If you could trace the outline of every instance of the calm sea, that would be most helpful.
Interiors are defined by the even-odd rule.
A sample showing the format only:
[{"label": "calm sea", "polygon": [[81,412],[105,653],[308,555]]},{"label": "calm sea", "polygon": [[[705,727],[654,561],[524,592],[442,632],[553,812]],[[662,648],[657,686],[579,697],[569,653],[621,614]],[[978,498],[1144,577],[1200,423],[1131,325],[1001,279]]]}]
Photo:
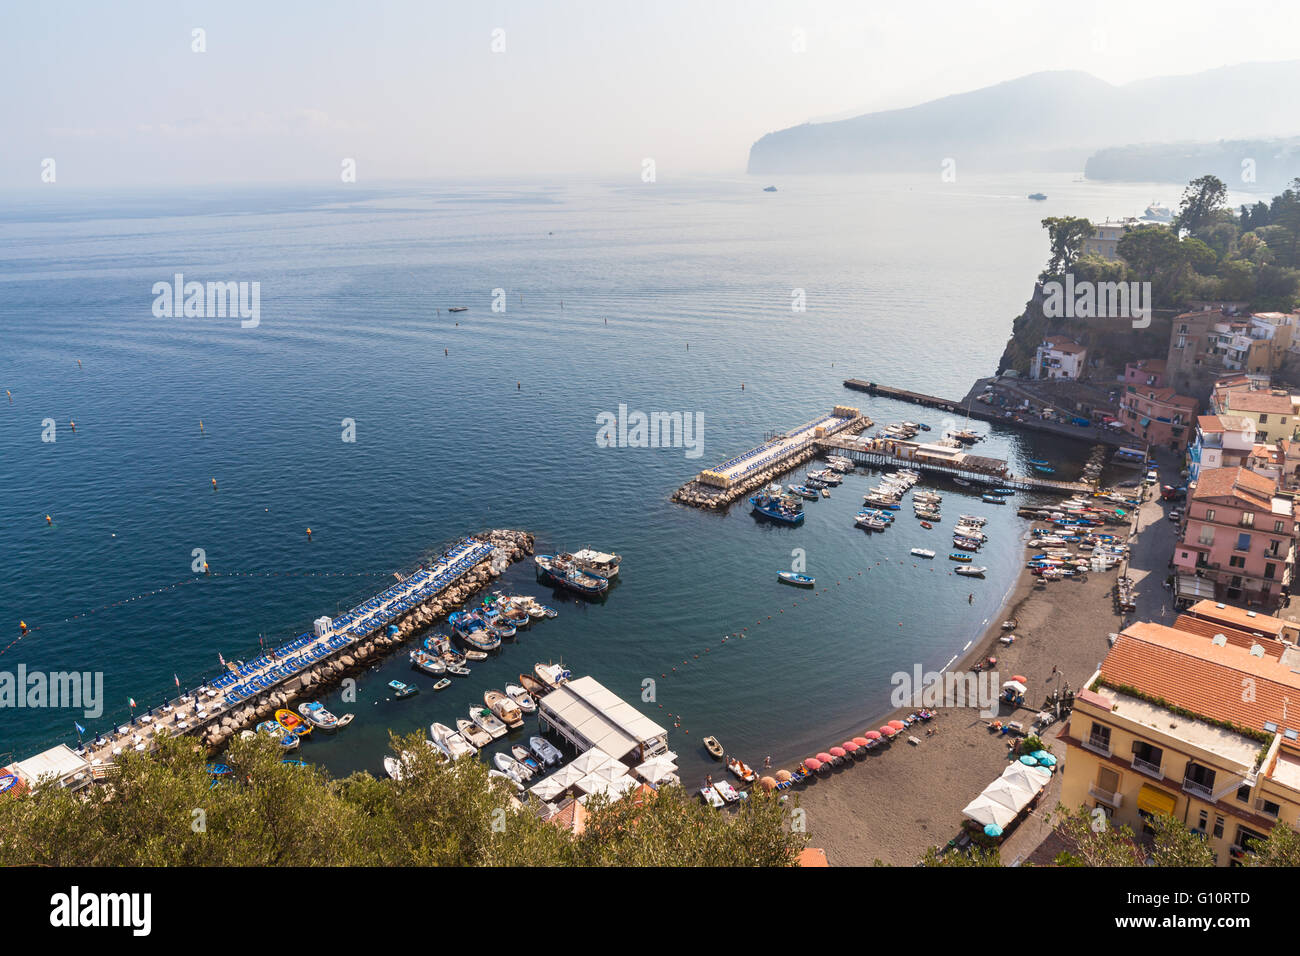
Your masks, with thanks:
[{"label": "calm sea", "polygon": [[[560,660],[637,702],[652,678],[654,700],[639,705],[666,725],[689,779],[707,766],[699,740],[710,733],[750,761],[824,748],[884,709],[892,672],[945,665],[995,614],[1015,575],[1023,521],[945,488],[945,528],[961,510],[992,515],[987,581],[953,577],[950,562],[911,559],[913,545],[949,551],[948,534],[921,530],[906,509],[892,532],[872,537],[852,526],[868,477],[852,477],[793,530],[760,525],[741,508],[721,516],[671,505],[668,495],[693,472],[848,402],[883,423],[911,418],[940,426],[938,414],[845,391],[842,379],[857,376],[957,397],[992,370],[1047,252],[1043,215],[1137,215],[1154,198],[1175,202],[1170,187],[1095,185],[1057,178],[940,181],[881,177],[782,181],[774,194],[752,179],[620,184],[472,183],[398,186],[75,194],[60,185],[0,205],[0,384],[13,398],[0,397],[0,649],[0,668],[103,671],[106,714],[95,721],[65,709],[0,710],[0,752],[27,753],[120,722],[130,697],[146,707],[216,671],[219,656],[244,659],[391,583],[391,575],[469,533],[498,526],[532,530],[541,550],[595,547],[623,554],[623,578],[602,605],[556,603],[560,611],[440,695],[397,654],[361,679],[356,702],[324,701],[358,720],[337,738],[307,742],[301,753],[338,773],[379,768],[388,733],[446,723],[538,661]],[[178,272],[188,280],[260,282],[260,325],[244,329],[237,318],[155,318],[153,286]],[[688,458],[685,449],[598,448],[596,416],[620,408],[702,415],[703,458]],[[1061,460],[1088,447],[993,429],[981,453]],[[776,582],[798,548],[827,593],[815,595]],[[509,588],[550,597],[521,563],[506,578]],[[425,687],[417,698],[392,702],[385,683],[399,677]],[[215,576],[193,574],[194,551],[201,548]],[[17,643],[20,619],[36,629]]]}]

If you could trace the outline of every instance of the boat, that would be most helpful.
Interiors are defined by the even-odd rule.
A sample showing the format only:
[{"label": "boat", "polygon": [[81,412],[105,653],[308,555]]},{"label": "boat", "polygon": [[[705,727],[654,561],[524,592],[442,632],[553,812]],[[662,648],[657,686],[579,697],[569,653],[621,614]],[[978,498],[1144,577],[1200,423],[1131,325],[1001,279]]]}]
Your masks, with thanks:
[{"label": "boat", "polygon": [[525,785],[520,781],[494,768],[489,768],[488,773],[489,780],[499,780],[505,783],[514,791],[521,794],[525,791]]},{"label": "boat", "polygon": [[802,587],[811,587],[815,586],[815,578],[811,576],[794,572],[778,572],[778,579],[783,582],[789,584]]},{"label": "boat", "polygon": [[424,650],[415,649],[410,652],[409,658],[413,666],[427,673],[435,675],[443,675],[446,671],[446,662]]},{"label": "boat", "polygon": [[[481,615],[473,611],[457,611],[448,616],[448,622],[452,629],[453,635],[467,645],[471,651],[477,651],[484,654],[484,660],[487,652],[495,650],[500,647],[501,637]],[[466,652],[466,657],[473,660],[471,653]]]},{"label": "boat", "polygon": [[440,691],[445,689],[451,685],[451,679],[443,677],[433,685],[433,691]]},{"label": "boat", "polygon": [[829,489],[823,487],[820,491],[822,498],[829,498],[831,495]]},{"label": "boat", "polygon": [[589,548],[574,552],[572,556],[575,563],[583,570],[589,571],[606,578],[611,579],[617,576],[621,562],[621,556],[616,554],[597,551]]},{"label": "boat", "polygon": [[1005,505],[1007,502],[1003,498],[993,494],[983,494],[980,499],[985,502],[994,504]]},{"label": "boat", "polygon": [[725,752],[722,746],[715,736],[709,736],[704,738],[702,742],[710,754],[716,759],[721,760]]},{"label": "boat", "polygon": [[602,576],[583,569],[557,555],[540,554],[533,557],[540,578],[547,583],[584,596],[595,597],[603,594],[609,589],[609,580]]},{"label": "boat", "polygon": [[[464,651],[464,657],[467,661],[476,662],[487,660],[488,654],[484,651],[471,648]],[[451,670],[449,665],[449,672],[457,673]]]},{"label": "boat", "polygon": [[1032,466],[1035,471],[1044,474],[1055,474],[1055,469],[1050,466],[1036,464]]},{"label": "boat", "polygon": [[522,781],[530,780],[533,776],[533,772],[510,755],[503,752],[498,752],[493,757],[493,761],[497,768],[507,775]]},{"label": "boat", "polygon": [[727,768],[739,779],[745,783],[753,783],[757,778],[756,772],[742,761],[737,758],[731,758],[726,761]]},{"label": "boat", "polygon": [[954,569],[957,574],[974,577],[983,577],[988,568],[981,566],[961,566]]},{"label": "boat", "polygon": [[478,749],[455,731],[441,723],[433,723],[430,728],[430,737],[439,750],[452,760],[456,760],[468,755],[474,755]]},{"label": "boat", "polygon": [[522,673],[518,675],[519,684],[535,699],[545,694],[548,688],[537,679],[529,675]]},{"label": "boat", "polygon": [[1042,201],[1047,199],[1046,195],[1040,192],[1036,192],[1028,195],[1028,199],[1036,201]]},{"label": "boat", "polygon": [[714,783],[714,788],[721,797],[728,803],[735,803],[740,799],[740,795],[736,790],[729,782],[722,780]]},{"label": "boat", "polygon": [[960,486],[965,487],[971,487],[973,483],[965,479],[959,478],[954,478],[954,483]]},{"label": "boat", "polygon": [[926,549],[917,547],[919,548],[911,548],[911,554],[917,556],[931,559],[935,558],[936,554],[933,550]]},{"label": "boat", "polygon": [[489,690],[484,693],[484,701],[493,714],[512,729],[517,728],[523,725],[523,715],[519,706],[507,696],[495,690]]},{"label": "boat", "polygon": [[282,708],[274,711],[274,719],[285,729],[286,733],[295,734],[301,737],[309,735],[312,729],[312,725],[290,710]]},{"label": "boat", "polygon": [[468,709],[469,719],[477,726],[489,734],[492,739],[497,739],[506,735],[507,729],[506,724],[490,709],[479,705],[471,704]]},{"label": "boat", "polygon": [[493,739],[493,735],[485,729],[472,721],[464,718],[456,719],[456,729],[458,734],[473,747],[480,749],[489,745]]},{"label": "boat", "polygon": [[941,520],[942,516],[941,512],[919,509],[914,512],[916,517],[919,519],[933,522]]},{"label": "boat", "polygon": [[[549,690],[553,690],[557,687],[567,682],[572,678],[572,674],[561,664],[545,664],[537,663],[534,668],[534,672],[542,684]],[[526,689],[528,684],[524,683]]]},{"label": "boat", "polygon": [[789,485],[788,490],[797,495],[807,500],[818,500],[819,496],[818,492],[803,485]]},{"label": "boat", "polygon": [[802,507],[786,498],[776,496],[766,493],[760,493],[749,498],[752,514],[779,523],[793,525],[801,524],[805,518]]},{"label": "boat", "polygon": [[457,307],[449,307],[448,310],[449,313],[459,313],[467,311],[468,307],[459,306]]},{"label": "boat", "polygon": [[505,690],[506,695],[526,714],[533,714],[536,710],[536,703],[528,692],[521,686],[514,684],[507,684]]},{"label": "boat", "polygon": [[1015,494],[1014,489],[999,487],[991,490],[990,494],[997,496],[1010,496]]},{"label": "boat", "polygon": [[394,780],[399,781],[403,779],[401,764],[396,757],[390,756],[383,757],[383,765],[386,772],[389,777]]},{"label": "boat", "polygon": [[541,773],[544,765],[525,747],[519,744],[515,744],[511,746],[511,754],[516,761],[529,770],[532,775]]},{"label": "boat", "polygon": [[400,699],[411,696],[418,693],[418,687],[395,680],[388,681],[388,686],[394,690],[396,698]]},{"label": "boat", "polygon": [[342,725],[339,719],[325,708],[319,702],[313,701],[298,705],[297,709],[301,717],[313,727],[328,732],[336,731]]},{"label": "boat", "polygon": [[726,803],[723,799],[713,787],[706,786],[699,789],[704,800],[711,806],[716,809],[722,808]]},{"label": "boat", "polygon": [[923,520],[920,522],[920,526],[928,530],[933,528],[933,525],[929,522],[931,521]]},{"label": "boat", "polygon": [[960,523],[981,527],[985,525],[988,519],[986,517],[964,514],[959,515]]},{"label": "boat", "polygon": [[951,552],[949,555],[950,560],[957,562],[963,562],[968,563],[974,559],[971,554],[962,552]]},{"label": "boat", "polygon": [[532,736],[529,740],[529,746],[533,753],[548,766],[560,763],[562,759],[562,755],[560,751],[544,738],[540,736]]},{"label": "boat", "polygon": [[762,190],[765,192],[778,192],[777,187],[773,185],[769,185]]}]

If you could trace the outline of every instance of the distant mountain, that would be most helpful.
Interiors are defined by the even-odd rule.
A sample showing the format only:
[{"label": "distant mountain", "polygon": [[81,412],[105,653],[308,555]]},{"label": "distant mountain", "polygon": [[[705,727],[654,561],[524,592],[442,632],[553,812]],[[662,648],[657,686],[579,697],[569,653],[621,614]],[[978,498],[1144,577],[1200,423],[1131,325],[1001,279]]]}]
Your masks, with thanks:
[{"label": "distant mountain", "polygon": [[1300,83],[1300,61],[1234,65],[1191,75],[1154,78],[1116,86],[1080,71],[1041,72],[970,92],[949,96],[908,108],[874,113],[834,122],[801,125],[765,135],[751,147],[747,171],[754,174],[936,170],[950,157],[962,171],[1081,170],[1088,157],[1103,148],[1141,143],[1300,136],[1300,116],[1278,107]]},{"label": "distant mountain", "polygon": [[1109,181],[1186,183],[1197,176],[1209,173],[1217,176],[1230,186],[1279,192],[1300,175],[1300,138],[1285,139],[1227,140],[1211,143],[1145,144],[1106,148],[1088,158],[1083,172],[1089,180]]}]

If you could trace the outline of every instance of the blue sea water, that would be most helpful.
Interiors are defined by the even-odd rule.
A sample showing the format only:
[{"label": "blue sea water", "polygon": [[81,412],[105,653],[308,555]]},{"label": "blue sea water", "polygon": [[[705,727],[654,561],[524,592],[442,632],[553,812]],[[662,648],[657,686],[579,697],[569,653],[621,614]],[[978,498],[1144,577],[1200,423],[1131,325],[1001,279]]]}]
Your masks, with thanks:
[{"label": "blue sea water", "polygon": [[[1024,521],[945,487],[945,530],[959,511],[990,514],[987,581],[952,576],[947,530],[923,531],[905,509],[893,531],[872,537],[852,526],[869,477],[853,476],[793,529],[760,525],[741,507],[720,516],[670,504],[672,490],[694,473],[847,402],[882,423],[907,419],[941,425],[939,414],[846,391],[841,381],[854,376],[957,397],[992,370],[1047,254],[1043,215],[1136,215],[1163,187],[1077,184],[1068,177],[961,181],[880,176],[782,181],[776,194],[746,178],[664,183],[462,183],[80,194],[54,187],[0,204],[0,388],[0,527],[0,668],[103,671],[107,713],[95,721],[64,709],[0,710],[0,753],[25,754],[121,722],[130,697],[147,707],[230,661],[304,631],[465,534],[499,526],[533,531],[540,550],[598,547],[624,555],[622,579],[603,604],[567,603],[441,695],[398,654],[362,678],[355,703],[323,698],[331,710],[358,714],[347,731],[302,749],[337,773],[379,768],[389,734],[446,723],[538,661],[559,660],[598,679],[667,725],[688,777],[707,764],[698,740],[711,733],[750,761],[828,747],[885,709],[891,672],[944,665],[994,616],[1017,571]],[[188,280],[260,282],[260,324],[243,329],[238,318],[155,318],[153,286],[179,273]],[[597,447],[597,416],[620,408],[702,415],[704,451]],[[993,428],[981,454],[1060,461],[1088,446]],[[791,590],[775,580],[800,548],[825,594]],[[509,571],[508,588],[551,597],[524,562]],[[406,701],[387,700],[389,679],[413,680],[425,692]],[[932,563],[908,555],[919,544],[940,552]],[[191,571],[200,548],[214,576]],[[57,441],[42,441],[47,418],[57,423]],[[355,421],[356,442],[343,442],[345,418]],[[1052,196],[1045,204],[1023,198],[1038,187]]]}]

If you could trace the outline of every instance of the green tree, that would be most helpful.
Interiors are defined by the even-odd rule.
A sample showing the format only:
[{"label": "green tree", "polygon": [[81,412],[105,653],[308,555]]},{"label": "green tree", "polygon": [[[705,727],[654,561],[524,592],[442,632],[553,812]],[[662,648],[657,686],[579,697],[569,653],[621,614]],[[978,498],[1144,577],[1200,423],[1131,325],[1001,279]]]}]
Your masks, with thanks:
[{"label": "green tree", "polygon": [[1273,828],[1266,840],[1260,841],[1253,841],[1243,860],[1244,865],[1254,867],[1285,867],[1292,868],[1300,865],[1300,836],[1289,826],[1279,822]]},{"label": "green tree", "polygon": [[1174,232],[1185,231],[1195,234],[1198,229],[1213,220],[1215,213],[1223,207],[1227,191],[1225,184],[1215,176],[1207,174],[1192,180],[1185,189],[1180,204],[1180,210],[1173,220]]},{"label": "green tree", "polygon": [[1051,255],[1047,269],[1048,274],[1058,275],[1069,271],[1071,267],[1082,251],[1084,241],[1094,235],[1094,227],[1088,219],[1080,217],[1050,217],[1042,220],[1041,225],[1048,230]]},{"label": "green tree", "polygon": [[1057,865],[1094,867],[1141,866],[1145,864],[1146,855],[1128,825],[1114,827],[1107,818],[1098,811],[1090,811],[1085,808],[1070,810],[1058,804],[1056,829],[1073,844],[1075,849],[1061,852],[1055,860]]},{"label": "green tree", "polygon": [[1210,867],[1216,865],[1214,854],[1203,835],[1192,833],[1183,822],[1172,816],[1161,814],[1152,820],[1151,825],[1155,832],[1153,859],[1155,865],[1161,867]]}]

